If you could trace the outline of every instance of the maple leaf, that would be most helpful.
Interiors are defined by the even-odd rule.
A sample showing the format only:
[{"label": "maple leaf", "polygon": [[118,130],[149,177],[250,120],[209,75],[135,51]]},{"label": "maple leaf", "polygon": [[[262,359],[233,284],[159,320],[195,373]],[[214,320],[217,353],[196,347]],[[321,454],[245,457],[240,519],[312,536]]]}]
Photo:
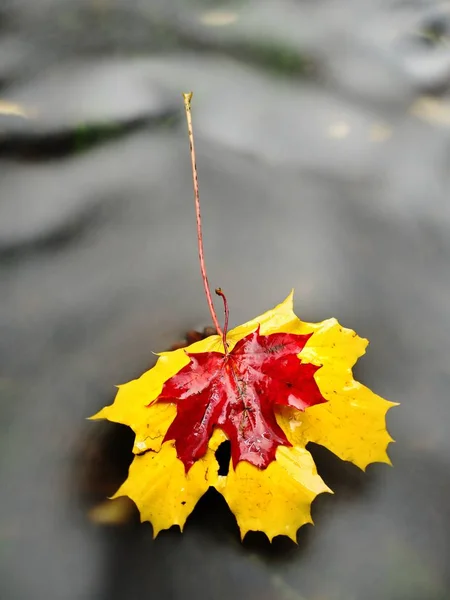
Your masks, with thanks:
[{"label": "maple leaf", "polygon": [[[156,365],[138,379],[121,386],[113,404],[104,408],[92,418],[108,420],[129,425],[135,431],[134,458],[127,479],[113,497],[128,496],[136,503],[143,521],[151,521],[155,535],[175,524],[183,528],[189,514],[209,487],[214,487],[222,494],[236,517],[243,538],[249,530],[264,531],[271,541],[275,535],[286,535],[295,541],[298,528],[311,521],[310,504],[318,494],[331,491],[318,474],[313,459],[305,447],[308,442],[322,444],[342,459],[352,462],[363,469],[372,462],[390,463],[386,450],[392,440],[385,426],[386,411],[395,404],[384,400],[353,379],[352,367],[365,350],[368,342],[333,319],[317,323],[302,322],[293,312],[292,292],[282,304],[228,333],[225,340],[217,334],[182,349],[160,354]],[[230,440],[232,451],[228,474],[220,475],[215,452],[225,440]]]},{"label": "maple leaf", "polygon": [[198,353],[186,353],[191,362],[165,383],[157,401],[173,402],[177,404],[177,415],[167,431],[163,441],[174,440],[178,458],[183,461],[187,470],[206,453],[209,440],[215,428],[221,428],[231,443],[231,453],[234,469],[240,460],[245,460],[257,467],[266,468],[275,457],[276,450],[279,445],[291,446],[283,431],[276,421],[275,410],[276,405],[292,406],[301,409],[326,401],[321,394],[313,377],[318,368],[314,365],[301,363],[298,356],[310,336],[285,333],[276,333],[261,337],[258,329],[240,340],[229,353],[212,352]]},{"label": "maple leaf", "polygon": [[[351,368],[364,352],[367,342],[332,319],[315,324],[301,322],[294,313],[292,293],[281,305],[228,333],[228,303],[221,289],[214,290],[224,301],[225,322],[222,330],[217,318],[206,272],[202,236],[200,205],[191,115],[192,92],[184,96],[190,146],[200,268],[207,301],[217,334],[192,344],[188,348],[162,353],[154,367],[140,378],[120,387],[114,403],[91,418],[104,418],[128,425],[135,431],[134,458],[128,478],[113,497],[129,496],[138,507],[142,520],[152,522],[154,534],[178,524],[181,530],[200,497],[212,486],[222,494],[235,515],[243,538],[249,530],[264,531],[271,541],[275,535],[285,534],[295,541],[298,528],[311,521],[310,504],[318,494],[331,491],[320,477],[306,445],[312,441],[324,445],[342,459],[351,461],[363,469],[371,462],[390,462],[386,450],[391,439],[385,427],[385,413],[394,404],[379,397],[353,379]],[[232,445],[228,475],[220,475],[215,453],[226,439]]]}]

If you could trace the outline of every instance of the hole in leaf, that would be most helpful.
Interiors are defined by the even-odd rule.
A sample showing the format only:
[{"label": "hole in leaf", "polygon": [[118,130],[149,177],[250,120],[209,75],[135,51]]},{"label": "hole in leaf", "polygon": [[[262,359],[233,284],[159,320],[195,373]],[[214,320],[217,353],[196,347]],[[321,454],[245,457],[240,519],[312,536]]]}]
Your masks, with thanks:
[{"label": "hole in leaf", "polygon": [[220,444],[218,448],[215,453],[215,457],[219,465],[218,475],[225,476],[229,473],[229,466],[231,458],[231,445],[229,439]]}]

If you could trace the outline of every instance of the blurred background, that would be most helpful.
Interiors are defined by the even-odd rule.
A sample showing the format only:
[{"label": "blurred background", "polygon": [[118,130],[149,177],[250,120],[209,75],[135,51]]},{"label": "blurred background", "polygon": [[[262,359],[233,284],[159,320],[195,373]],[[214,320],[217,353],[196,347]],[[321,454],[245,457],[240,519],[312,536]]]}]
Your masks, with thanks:
[{"label": "blurred background", "polygon": [[[450,221],[449,198],[450,126],[450,3],[433,0],[61,0],[1,0],[0,13],[0,597],[5,600],[225,599],[268,600],[445,600],[450,598],[450,396]],[[189,150],[181,92],[194,90],[193,115],[203,212],[206,259],[212,287],[221,286],[229,298],[232,326],[274,307],[295,287],[297,312],[305,321],[334,317],[372,342],[354,373],[377,393],[403,405],[388,414],[389,431],[398,442],[389,449],[395,468],[374,464],[364,474],[319,448],[311,448],[323,478],[337,493],[316,499],[312,509],[316,525],[300,529],[297,545],[278,537],[271,546],[262,534],[251,533],[241,545],[234,518],[218,495],[208,492],[188,521],[183,536],[175,527],[153,541],[151,525],[141,525],[131,504],[103,504],[126,477],[133,437],[124,427],[85,419],[114,398],[116,385],[138,376],[155,362],[153,353],[169,348],[189,331],[211,324],[198,268]]]}]

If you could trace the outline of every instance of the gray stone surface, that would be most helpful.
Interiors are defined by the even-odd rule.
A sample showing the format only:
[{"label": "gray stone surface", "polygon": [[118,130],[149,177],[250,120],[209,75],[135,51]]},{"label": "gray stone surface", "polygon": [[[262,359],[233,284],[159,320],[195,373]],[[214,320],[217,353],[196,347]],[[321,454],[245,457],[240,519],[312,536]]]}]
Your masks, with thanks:
[{"label": "gray stone surface", "polygon": [[[450,454],[448,431],[450,367],[449,187],[448,4],[436,2],[346,1],[237,3],[131,1],[11,0],[4,8],[0,36],[0,101],[38,109],[32,118],[2,113],[0,125],[0,596],[9,600],[86,600],[130,598],[247,598],[292,600],[409,599],[443,600],[448,597]],[[268,309],[295,287],[297,313],[307,321],[334,316],[372,341],[356,375],[383,396],[403,404],[388,415],[389,428],[397,442],[390,451],[395,468],[375,464],[364,474],[315,449],[320,470],[337,493],[314,503],[315,526],[300,530],[298,547],[278,539],[271,547],[262,536],[252,535],[241,546],[233,518],[217,496],[203,500],[181,535],[171,529],[152,542],[150,525],[100,528],[87,520],[88,505],[112,492],[107,473],[126,458],[126,436],[117,429],[86,421],[86,417],[114,398],[114,386],[138,375],[153,363],[153,353],[167,348],[187,330],[210,323],[198,269],[189,154],[180,94],[193,88],[193,104],[207,263],[212,284],[227,290],[233,326]],[[115,128],[114,136],[105,135],[104,122]]]}]

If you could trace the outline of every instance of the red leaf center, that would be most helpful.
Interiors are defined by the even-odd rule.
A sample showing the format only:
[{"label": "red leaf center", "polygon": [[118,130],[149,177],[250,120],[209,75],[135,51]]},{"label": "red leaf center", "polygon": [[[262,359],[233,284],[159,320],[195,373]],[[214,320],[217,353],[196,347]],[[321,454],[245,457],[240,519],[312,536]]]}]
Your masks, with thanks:
[{"label": "red leaf center", "polygon": [[259,335],[259,329],[240,340],[227,355],[218,352],[186,353],[191,362],[165,383],[157,401],[177,403],[177,415],[166,433],[164,441],[174,440],[178,457],[184,464],[187,472],[194,463],[206,453],[209,440],[216,427],[222,429],[230,441],[234,468],[242,459],[264,470],[275,458],[276,449],[280,445],[291,446],[285,434],[276,421],[275,413],[276,405],[292,406],[300,410],[326,401],[314,380],[314,374],[320,367],[307,363],[302,363],[298,356],[311,335],[276,333],[265,336]]}]

